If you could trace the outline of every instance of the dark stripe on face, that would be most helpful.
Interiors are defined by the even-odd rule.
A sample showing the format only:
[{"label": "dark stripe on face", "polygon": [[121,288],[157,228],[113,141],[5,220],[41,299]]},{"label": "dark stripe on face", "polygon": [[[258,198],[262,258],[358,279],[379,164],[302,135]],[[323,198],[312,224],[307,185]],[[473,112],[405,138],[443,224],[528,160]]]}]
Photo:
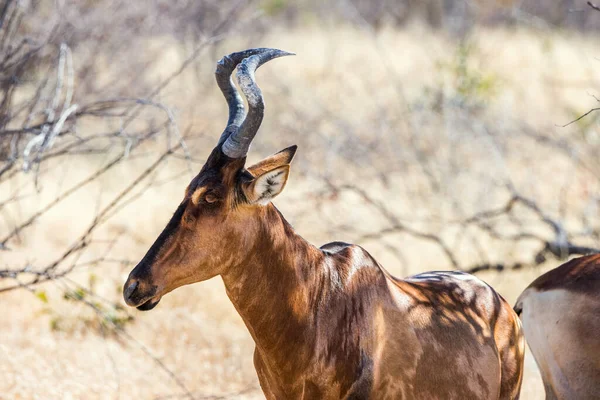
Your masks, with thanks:
[{"label": "dark stripe on face", "polygon": [[189,200],[185,199],[178,207],[167,225],[153,244],[139,264],[140,265],[150,265],[157,260],[156,259],[165,242],[176,232],[180,225],[184,213]]},{"label": "dark stripe on face", "polygon": [[148,310],[154,307],[158,303],[158,299],[153,302],[151,300],[156,294],[158,288],[153,276],[153,265],[156,261],[164,246],[180,227],[182,218],[189,200],[187,198],[177,209],[167,225],[143,258],[131,272],[127,281],[124,287],[124,295],[126,302],[130,305],[135,305],[141,310]]}]

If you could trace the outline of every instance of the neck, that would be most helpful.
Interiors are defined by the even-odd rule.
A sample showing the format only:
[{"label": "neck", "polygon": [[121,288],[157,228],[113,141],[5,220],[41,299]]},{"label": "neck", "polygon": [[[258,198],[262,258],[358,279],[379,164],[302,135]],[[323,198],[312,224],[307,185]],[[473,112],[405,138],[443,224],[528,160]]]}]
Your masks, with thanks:
[{"label": "neck", "polygon": [[260,356],[275,369],[283,371],[299,367],[303,361],[308,362],[315,338],[313,305],[316,300],[314,291],[309,288],[319,287],[323,289],[323,280],[321,266],[325,258],[324,253],[296,234],[292,228],[274,206],[270,204],[262,210],[256,222],[255,242],[243,264],[231,268],[227,273],[222,275],[228,295],[247,326],[256,344]]}]

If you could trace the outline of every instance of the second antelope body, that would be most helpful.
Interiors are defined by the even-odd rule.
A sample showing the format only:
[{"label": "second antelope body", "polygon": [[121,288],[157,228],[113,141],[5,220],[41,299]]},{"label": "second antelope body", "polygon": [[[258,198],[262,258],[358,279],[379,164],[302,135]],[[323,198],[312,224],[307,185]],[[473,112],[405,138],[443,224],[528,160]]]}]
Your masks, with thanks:
[{"label": "second antelope body", "polygon": [[[254,363],[263,392],[268,399],[458,399],[518,399],[522,376],[524,343],[519,320],[507,302],[487,284],[468,274],[456,272],[432,272],[398,280],[384,270],[367,251],[356,245],[336,242],[317,248],[298,235],[270,201],[284,189],[296,147],[292,146],[254,165],[245,167],[246,154],[262,120],[264,105],[261,93],[254,79],[254,71],[265,62],[288,53],[272,49],[251,49],[224,57],[217,65],[216,78],[229,106],[229,120],[226,128],[203,168],[186,189],[184,197],[170,221],[142,260],[132,271],[123,289],[126,303],[145,311],[155,307],[163,295],[181,286],[221,276],[230,299],[243,319],[256,344]],[[250,106],[245,117],[243,102],[229,77],[237,66],[237,79]]]}]

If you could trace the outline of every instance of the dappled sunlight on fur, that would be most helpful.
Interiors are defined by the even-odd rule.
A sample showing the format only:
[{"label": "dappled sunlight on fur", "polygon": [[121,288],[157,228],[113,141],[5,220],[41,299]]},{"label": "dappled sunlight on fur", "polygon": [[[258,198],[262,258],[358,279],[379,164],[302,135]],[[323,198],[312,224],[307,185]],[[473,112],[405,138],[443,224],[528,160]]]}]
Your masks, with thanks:
[{"label": "dappled sunlight on fur", "polygon": [[[581,194],[599,189],[581,173],[574,173],[562,159],[550,160],[530,142],[510,142],[511,157],[504,163],[490,163],[488,136],[462,131],[463,125],[500,124],[508,132],[520,129],[522,121],[543,130],[565,134],[553,125],[569,121],[572,109],[586,109],[591,105],[585,86],[571,77],[595,78],[597,47],[592,39],[569,33],[540,33],[521,30],[485,29],[474,36],[479,49],[471,61],[495,76],[501,89],[489,98],[486,110],[458,117],[450,111],[433,113],[434,104],[420,104],[428,87],[452,91],[451,79],[439,62],[451,62],[455,42],[417,27],[400,31],[384,30],[374,39],[357,29],[347,26],[275,32],[264,37],[264,43],[298,53],[294,60],[286,60],[285,73],[275,73],[277,66],[264,65],[259,72],[268,113],[249,155],[249,165],[281,148],[296,143],[300,146],[287,188],[275,202],[301,235],[313,243],[356,239],[361,233],[343,229],[345,224],[371,232],[382,227],[382,217],[357,196],[343,195],[331,203],[321,202],[322,213],[315,213],[315,191],[322,187],[322,175],[359,184],[399,214],[423,219],[420,225],[436,229],[440,223],[427,214],[454,215],[450,196],[464,196],[464,209],[483,208],[498,200],[481,181],[511,171],[515,180],[549,202],[561,196],[557,183],[571,178],[577,194],[566,200],[568,208],[582,209]],[[66,287],[49,282],[38,289],[47,295],[47,303],[24,289],[0,295],[0,397],[29,398],[40,392],[51,398],[71,397],[104,398],[120,392],[121,398],[149,398],[181,392],[175,383],[133,342],[100,330],[93,311],[62,298]],[[194,159],[189,167],[184,160],[173,159],[151,177],[156,183],[135,202],[119,211],[97,234],[104,241],[89,249],[80,262],[102,256],[112,240],[118,238],[109,255],[120,261],[77,269],[69,278],[86,286],[95,274],[97,295],[121,303],[121,289],[129,271],[144,254],[182,200],[184,187],[198,171],[223,126],[227,110],[213,81],[214,54],[223,54],[246,45],[244,38],[231,37],[200,57],[195,71],[185,71],[161,93],[161,101],[175,108],[179,126],[194,133],[188,141]],[[167,365],[195,393],[218,396],[241,392],[240,398],[262,398],[252,360],[254,343],[218,279],[173,291],[149,314],[133,311],[134,320],[126,323],[127,331]],[[141,154],[50,211],[12,245],[13,251],[0,253],[3,266],[45,262],[60,254],[94,217],[94,212],[148,165],[167,143],[159,140],[140,149]],[[441,249],[412,237],[391,234],[387,242],[409,250],[402,259],[382,243],[372,240],[361,243],[391,274],[402,277],[425,271],[451,268]],[[417,162],[401,151],[411,146],[406,125],[420,127],[421,151],[444,158],[456,153],[474,174],[450,176],[446,197],[428,199],[427,207],[415,207],[422,200],[413,194],[428,191]],[[0,220],[1,233],[12,228],[11,216],[27,215],[53,199],[67,181],[83,178],[105,159],[92,156],[74,157],[57,166],[61,179],[47,179],[39,195],[26,197]],[[481,322],[488,309],[482,308],[469,313],[448,312],[444,316],[422,311],[430,301],[425,284],[422,291],[414,292],[415,312],[409,321],[424,328],[438,318],[440,326],[465,325],[469,320],[468,332],[483,342],[492,335],[507,346],[508,332],[495,331]],[[173,73],[188,54],[171,38],[155,38],[135,51],[145,57],[161,57],[161,61],[146,79],[155,80]],[[484,272],[479,275],[511,303],[532,279],[558,264],[553,261],[534,268],[507,272]],[[521,399],[543,399],[541,379],[531,356],[527,354]],[[482,243],[496,259],[516,258],[528,244],[502,244],[484,239]],[[294,293],[290,299],[295,318],[305,318],[302,293]],[[36,191],[26,178],[0,186],[0,197],[23,184]],[[99,59],[108,74],[120,74],[117,61]],[[347,133],[370,146],[368,151],[343,140]],[[477,260],[477,251],[465,249],[461,254],[465,263]],[[442,299],[450,305],[460,293],[459,288]],[[388,365],[384,344],[374,351]],[[393,323],[376,333],[381,337],[388,335]],[[78,128],[103,130],[102,123]],[[390,85],[391,73],[402,86]],[[338,230],[334,236],[327,230],[338,223]],[[374,171],[387,172],[381,181]],[[356,279],[349,273],[339,281]],[[386,319],[380,309],[374,318]],[[407,103],[414,111],[407,119]]]}]

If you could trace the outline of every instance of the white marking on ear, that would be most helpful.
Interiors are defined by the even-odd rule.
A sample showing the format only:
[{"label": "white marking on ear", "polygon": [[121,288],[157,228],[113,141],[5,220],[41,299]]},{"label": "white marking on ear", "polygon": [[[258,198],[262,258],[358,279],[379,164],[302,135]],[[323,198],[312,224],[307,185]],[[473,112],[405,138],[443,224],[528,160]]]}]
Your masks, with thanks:
[{"label": "white marking on ear", "polygon": [[254,202],[263,205],[267,204],[282,191],[286,184],[289,173],[289,165],[284,165],[284,166],[271,170],[256,178],[253,187],[253,194]]}]

